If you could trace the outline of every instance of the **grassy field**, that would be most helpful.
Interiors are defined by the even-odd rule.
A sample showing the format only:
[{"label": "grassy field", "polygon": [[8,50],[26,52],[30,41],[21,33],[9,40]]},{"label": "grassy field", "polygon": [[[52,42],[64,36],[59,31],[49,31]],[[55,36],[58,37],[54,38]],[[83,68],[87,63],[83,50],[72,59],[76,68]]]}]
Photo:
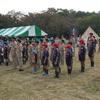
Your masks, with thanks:
[{"label": "grassy field", "polygon": [[77,53],[77,49],[76,51],[76,55],[74,59],[74,63],[72,75],[70,76],[67,75],[67,69],[65,65],[60,67],[63,69],[59,79],[54,78],[54,69],[52,69],[52,65],[49,69],[49,76],[42,76],[43,72],[42,71],[42,65],[41,67],[38,71],[37,74],[33,74],[32,71],[33,71],[33,67],[29,67],[28,64],[29,66],[28,62],[24,67],[24,71],[23,72],[19,72],[18,69],[12,70],[13,67],[11,63],[8,68],[7,68],[3,66],[4,65],[0,66],[0,100],[100,100],[100,53],[96,53],[95,56],[95,67],[93,68],[89,68],[90,66],[90,64],[88,56],[86,58],[86,70],[84,73],[80,73],[80,64],[78,60]]}]

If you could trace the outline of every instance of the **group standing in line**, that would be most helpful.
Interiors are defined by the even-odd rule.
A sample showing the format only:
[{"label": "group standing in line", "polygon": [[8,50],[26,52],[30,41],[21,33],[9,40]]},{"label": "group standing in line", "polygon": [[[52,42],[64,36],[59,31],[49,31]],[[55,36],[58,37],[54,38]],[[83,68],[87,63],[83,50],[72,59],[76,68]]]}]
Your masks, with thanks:
[{"label": "group standing in line", "polygon": [[[24,39],[23,41],[19,38],[17,39],[14,37],[11,38],[11,42],[9,46],[7,43],[4,43],[4,47],[3,48],[1,44],[0,47],[0,64],[2,64],[2,56],[4,57],[5,61],[5,66],[8,67],[10,59],[9,58],[10,52],[13,62],[13,69],[17,69],[18,64],[20,68],[19,71],[24,71],[24,64],[26,64],[26,62],[29,62],[29,66],[34,66],[33,71],[33,73],[36,73],[42,64],[43,68],[44,73],[43,76],[47,76],[49,73],[48,67],[52,64],[52,65],[55,70],[55,77],[58,78],[59,78],[59,74],[61,73],[61,66],[64,65],[64,60],[66,63],[68,75],[71,75],[73,66],[73,57],[75,57],[75,39],[73,35],[72,35],[70,40],[68,42],[62,35],[61,39],[57,38],[55,41],[53,38],[50,40],[52,42],[49,42],[48,38],[40,39],[40,41],[33,41]],[[78,57],[80,62],[81,70],[79,71],[83,72],[85,71],[85,67],[86,49],[84,40],[80,38],[78,41],[79,43]],[[90,37],[88,39],[88,46],[87,44],[88,55],[90,59],[90,65],[92,69],[94,66],[94,54],[96,49],[95,48],[96,46],[94,42],[95,42],[95,38],[94,38],[92,33],[90,33]],[[51,60],[51,63],[50,62]]]}]

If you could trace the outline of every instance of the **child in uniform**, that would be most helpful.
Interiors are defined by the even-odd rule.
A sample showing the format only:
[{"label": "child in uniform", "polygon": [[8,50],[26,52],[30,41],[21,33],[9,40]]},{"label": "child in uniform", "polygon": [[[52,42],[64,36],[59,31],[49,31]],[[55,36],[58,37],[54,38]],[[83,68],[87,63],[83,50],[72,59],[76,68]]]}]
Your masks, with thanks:
[{"label": "child in uniform", "polygon": [[0,66],[2,62],[2,57],[3,59],[2,54],[3,52],[2,45],[0,45]]},{"label": "child in uniform", "polygon": [[5,64],[7,68],[8,66],[8,48],[7,43],[4,43],[4,58],[6,63]]},{"label": "child in uniform", "polygon": [[72,68],[73,66],[73,62],[74,52],[74,48],[72,46],[72,42],[68,42],[68,46],[69,44],[71,46],[70,50],[72,54]]},{"label": "child in uniform", "polygon": [[52,58],[52,63],[55,69],[55,75],[56,73],[55,77],[58,78],[59,78],[59,70],[60,58],[60,52],[58,48],[58,43],[55,43],[52,45],[54,49],[53,51]]},{"label": "child in uniform", "polygon": [[71,46],[72,45],[69,45],[65,46],[66,50],[66,54],[65,58],[67,67],[68,73],[68,75],[71,75],[72,67],[72,54],[70,50]]},{"label": "child in uniform", "polygon": [[23,48],[22,52],[23,58],[23,64],[27,63],[26,62],[27,56],[27,49],[25,43],[22,44]]},{"label": "child in uniform", "polygon": [[37,54],[36,50],[33,50],[32,53],[32,62],[34,67],[33,72],[36,73],[37,71]]},{"label": "child in uniform", "polygon": [[47,47],[49,46],[45,43],[41,46],[43,46],[42,59],[41,57],[42,63],[44,70],[45,74],[44,72],[43,76],[46,75],[44,76],[48,75],[48,62],[49,52]]},{"label": "child in uniform", "polygon": [[95,50],[94,39],[90,39],[89,42],[90,40],[88,47],[88,55],[90,59],[91,64],[91,68],[95,67],[94,66],[94,54]]},{"label": "child in uniform", "polygon": [[80,39],[79,42],[79,53],[78,51],[79,60],[81,64],[81,72],[84,72],[85,70],[85,59],[86,53],[86,49],[84,45],[85,44],[83,39]]}]

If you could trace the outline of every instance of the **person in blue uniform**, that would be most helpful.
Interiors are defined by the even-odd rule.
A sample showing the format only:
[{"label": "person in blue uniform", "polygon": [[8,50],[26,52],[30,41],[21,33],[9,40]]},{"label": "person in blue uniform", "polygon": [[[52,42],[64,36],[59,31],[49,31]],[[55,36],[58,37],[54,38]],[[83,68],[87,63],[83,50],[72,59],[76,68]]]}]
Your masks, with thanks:
[{"label": "person in blue uniform", "polygon": [[53,51],[52,58],[52,63],[54,67],[55,71],[55,77],[58,78],[59,78],[59,70],[60,58],[60,52],[58,48],[59,48],[58,45],[58,43],[55,43],[52,45],[54,49]]},{"label": "person in blue uniform", "polygon": [[69,44],[71,46],[70,50],[72,54],[72,64],[71,64],[73,68],[73,61],[74,53],[74,49],[72,45],[72,42],[68,42],[68,46]]},{"label": "person in blue uniform", "polygon": [[81,72],[84,72],[85,70],[85,59],[86,53],[86,49],[84,45],[85,44],[83,39],[80,39],[79,42],[79,49],[78,53],[79,59],[81,66]]},{"label": "person in blue uniform", "polygon": [[90,40],[88,47],[88,55],[90,59],[91,65],[90,63],[92,69],[94,66],[94,56],[95,50],[94,39],[90,39],[89,42]]},{"label": "person in blue uniform", "polygon": [[0,43],[0,64],[1,66],[2,58],[2,45]]},{"label": "person in blue uniform", "polygon": [[26,44],[24,43],[22,44],[23,48],[22,52],[23,60],[23,64],[27,63],[26,62],[27,56],[27,51]]},{"label": "person in blue uniform", "polygon": [[70,51],[71,47],[71,45],[67,45],[66,47],[65,45],[66,51],[65,59],[66,63],[68,72],[68,75],[71,75],[72,69],[72,52]]},{"label": "person in blue uniform", "polygon": [[34,67],[33,69],[33,73],[36,73],[37,71],[37,52],[38,51],[34,50],[32,52],[32,63]]},{"label": "person in blue uniform", "polygon": [[8,48],[7,43],[4,43],[4,54],[5,64],[7,68],[8,66]]},{"label": "person in blue uniform", "polygon": [[45,74],[44,72],[43,76],[48,75],[48,62],[49,52],[47,47],[49,46],[45,43],[41,46],[43,46],[42,57],[42,59],[41,57],[43,67]]}]

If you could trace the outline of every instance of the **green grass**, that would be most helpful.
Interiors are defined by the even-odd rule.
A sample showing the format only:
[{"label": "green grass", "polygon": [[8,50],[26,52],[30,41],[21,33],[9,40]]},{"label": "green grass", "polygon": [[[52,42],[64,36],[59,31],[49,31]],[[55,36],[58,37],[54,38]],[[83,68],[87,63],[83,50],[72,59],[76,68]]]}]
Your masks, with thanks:
[{"label": "green grass", "polygon": [[42,65],[41,67],[38,71],[37,74],[33,74],[32,71],[33,71],[33,67],[28,67],[29,64],[28,63],[24,66],[24,70],[23,72],[19,72],[18,69],[12,70],[13,66],[11,63],[10,65],[7,69],[3,66],[4,65],[0,66],[0,100],[100,100],[100,53],[96,53],[95,56],[95,67],[91,69],[89,68],[90,66],[90,62],[88,57],[87,55],[86,62],[86,69],[85,73],[80,73],[80,64],[78,60],[77,53],[77,49],[76,51],[76,55],[74,59],[74,63],[72,75],[70,76],[67,75],[67,70],[66,65],[60,67],[63,69],[59,79],[54,78],[54,68],[53,70],[51,66],[49,69],[49,75],[47,76],[42,76],[43,72],[42,71]]}]

